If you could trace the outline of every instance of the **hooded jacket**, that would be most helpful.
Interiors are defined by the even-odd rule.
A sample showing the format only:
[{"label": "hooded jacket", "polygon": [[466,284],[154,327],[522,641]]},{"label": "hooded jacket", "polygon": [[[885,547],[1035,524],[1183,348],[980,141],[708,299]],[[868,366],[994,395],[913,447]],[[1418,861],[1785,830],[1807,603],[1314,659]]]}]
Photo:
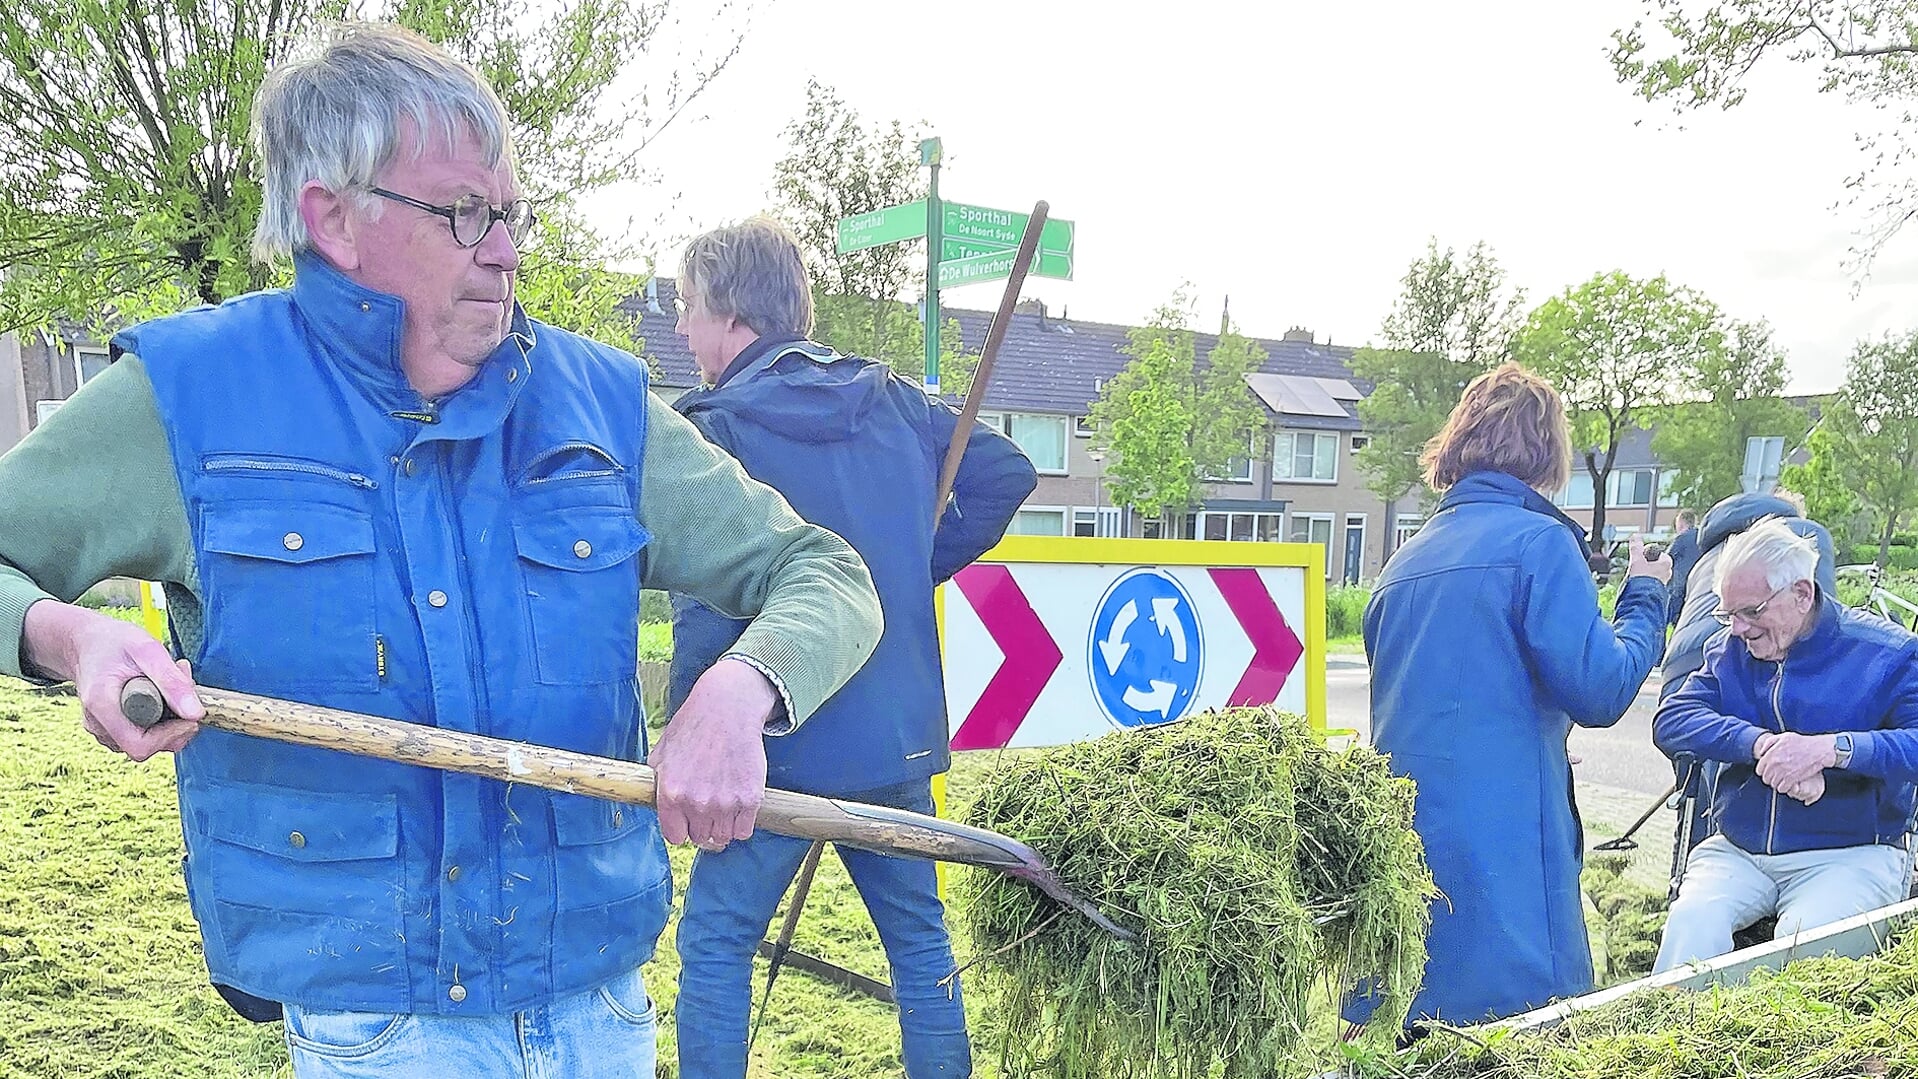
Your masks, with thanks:
[{"label": "hooded jacket", "polygon": [[[885,619],[884,633],[867,664],[802,726],[767,740],[768,786],[819,794],[843,795],[930,777],[950,767],[949,736],[933,590],[998,542],[1019,506],[1036,486],[1036,470],[1010,439],[981,423],[972,430],[949,503],[934,533],[933,512],[939,473],[957,413],[875,361],[840,355],[800,337],[762,336],[736,358],[714,388],[688,392],[674,405],[716,444],[734,454],[752,477],[781,492],[801,516],[839,534],[859,552],[872,573]],[[725,655],[746,624],[691,599],[675,596],[669,708],[677,709],[701,673]]]}]

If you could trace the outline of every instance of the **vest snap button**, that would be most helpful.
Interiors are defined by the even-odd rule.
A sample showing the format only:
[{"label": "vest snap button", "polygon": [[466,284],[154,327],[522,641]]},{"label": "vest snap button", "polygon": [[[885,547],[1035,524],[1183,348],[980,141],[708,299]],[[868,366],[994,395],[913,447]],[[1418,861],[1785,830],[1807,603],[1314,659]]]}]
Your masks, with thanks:
[{"label": "vest snap button", "polygon": [[518,373],[516,368],[509,368],[505,376],[507,381],[511,383],[516,381]]},{"label": "vest snap button", "polygon": [[409,457],[404,460],[402,467],[404,474],[409,477],[414,475],[417,468],[417,464],[415,459]]},{"label": "vest snap button", "polygon": [[366,302],[362,302],[360,305],[360,309],[363,313],[370,311],[370,303]]},{"label": "vest snap button", "polygon": [[289,845],[295,849],[302,849],[306,844],[306,839],[302,833],[298,831],[294,831],[289,835],[288,839]]},{"label": "vest snap button", "polygon": [[442,608],[446,606],[448,599],[447,594],[440,590],[432,590],[427,597],[430,605],[436,608]]},{"label": "vest snap button", "polygon": [[291,552],[297,552],[302,548],[304,543],[303,538],[298,532],[290,532],[284,535],[282,542],[285,549]]},{"label": "vest snap button", "polygon": [[461,875],[462,869],[456,865],[449,868],[446,875],[449,882],[456,882]]},{"label": "vest snap button", "polygon": [[573,544],[573,553],[578,557],[582,559],[588,558],[592,553],[592,545],[587,541],[582,539]]},{"label": "vest snap button", "polygon": [[449,988],[448,993],[449,999],[455,1003],[461,1003],[467,998],[467,991],[464,986],[456,983]]}]

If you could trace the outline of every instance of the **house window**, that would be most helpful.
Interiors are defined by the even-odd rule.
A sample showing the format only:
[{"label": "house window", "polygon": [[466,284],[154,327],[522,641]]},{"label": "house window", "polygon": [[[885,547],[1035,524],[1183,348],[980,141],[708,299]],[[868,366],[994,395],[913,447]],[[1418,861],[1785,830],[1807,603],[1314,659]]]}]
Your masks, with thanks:
[{"label": "house window", "polygon": [[1258,436],[1254,435],[1248,439],[1248,452],[1246,456],[1230,458],[1222,474],[1206,476],[1207,480],[1213,482],[1250,482],[1252,477],[1251,472],[1252,458],[1257,455]]},{"label": "house window", "polygon": [[35,421],[36,425],[44,423],[51,416],[66,402],[62,400],[37,400],[35,404]]},{"label": "house window", "polygon": [[1003,413],[981,412],[979,420],[1009,436],[1028,457],[1039,472],[1065,474],[1068,416],[1019,413]]},{"label": "house window", "polygon": [[1588,509],[1592,507],[1593,482],[1589,472],[1579,467],[1571,474],[1567,487],[1553,500],[1560,507],[1570,509]]},{"label": "house window", "polygon": [[84,384],[105,370],[109,365],[109,353],[107,349],[89,346],[76,346],[74,357],[76,380],[76,387]]},{"label": "house window", "polygon": [[1229,512],[1209,511],[1200,515],[1200,538],[1208,540],[1274,542],[1279,540],[1283,532],[1283,515],[1278,512]]},{"label": "house window", "polygon": [[1393,547],[1395,551],[1417,534],[1424,522],[1424,518],[1418,514],[1395,514],[1394,523]]},{"label": "house window", "polygon": [[1074,437],[1089,438],[1095,431],[1090,415],[1074,417],[1073,431]]},{"label": "house window", "polygon": [[1078,508],[1073,511],[1073,528],[1072,535],[1079,537],[1111,537],[1120,535],[1120,512],[1117,508],[1101,507],[1096,509],[1090,508]]},{"label": "house window", "polygon": [[1355,453],[1367,447],[1370,440],[1369,436],[1361,434],[1355,434],[1351,436],[1351,450]]},{"label": "house window", "polygon": [[1066,534],[1066,511],[1062,508],[1031,508],[1017,511],[1008,529],[1008,534],[1021,535],[1061,536]]},{"label": "house window", "polygon": [[1647,469],[1613,472],[1609,482],[1608,505],[1622,507],[1648,507],[1652,501],[1655,471]]},{"label": "house window", "polygon": [[1287,432],[1280,432],[1275,438],[1274,480],[1334,483],[1337,479],[1337,454],[1340,436],[1332,432]]},{"label": "house window", "polygon": [[1676,507],[1678,503],[1677,483],[1678,475],[1677,470],[1664,470],[1659,473],[1658,484],[1658,506],[1666,508]]},{"label": "house window", "polygon": [[1325,552],[1326,577],[1331,576],[1333,563],[1332,541],[1334,515],[1329,513],[1295,513],[1290,515],[1290,522],[1287,537],[1289,541],[1299,543],[1315,543],[1321,545]]},{"label": "house window", "polygon": [[1165,538],[1170,539],[1191,538],[1196,534],[1197,514],[1188,514],[1181,516],[1172,516],[1168,522],[1159,517],[1145,517],[1141,519],[1141,534],[1143,538]]}]

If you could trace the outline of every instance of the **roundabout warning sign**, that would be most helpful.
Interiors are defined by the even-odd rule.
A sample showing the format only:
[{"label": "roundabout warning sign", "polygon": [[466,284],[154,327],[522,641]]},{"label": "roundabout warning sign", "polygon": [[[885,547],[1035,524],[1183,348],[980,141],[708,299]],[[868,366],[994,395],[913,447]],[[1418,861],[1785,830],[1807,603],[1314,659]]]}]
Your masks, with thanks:
[{"label": "roundabout warning sign", "polygon": [[1121,729],[1169,723],[1214,707],[1272,704],[1324,724],[1324,550],[1321,545],[1010,536],[942,589],[940,604],[948,709],[953,749],[1056,745]]},{"label": "roundabout warning sign", "polygon": [[1088,665],[1094,694],[1107,716],[1121,726],[1136,726],[1182,719],[1198,688],[1203,652],[1202,631],[1192,601],[1175,579],[1157,569],[1139,568],[1122,575],[1110,586],[1095,612],[1088,640]]}]

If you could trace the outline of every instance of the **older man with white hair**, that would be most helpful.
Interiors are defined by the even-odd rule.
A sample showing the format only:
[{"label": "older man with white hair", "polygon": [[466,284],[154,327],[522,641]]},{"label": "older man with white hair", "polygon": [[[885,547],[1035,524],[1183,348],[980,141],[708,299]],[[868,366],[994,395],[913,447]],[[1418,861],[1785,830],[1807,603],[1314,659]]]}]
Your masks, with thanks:
[{"label": "older man with white hair", "polygon": [[1818,549],[1775,517],[1730,540],[1716,569],[1717,619],[1730,628],[1707,647],[1704,665],[1661,705],[1654,721],[1654,740],[1669,755],[1688,753],[1723,765],[1709,794],[1712,834],[1691,852],[1679,895],[1672,907],[1656,964],[1658,971],[1732,950],[1732,933],[1775,913],[1779,938],[1894,902],[1906,892],[1906,842],[1918,772],[1918,637],[1876,616],[1850,611],[1814,584]]},{"label": "older man with white hair", "polygon": [[[265,178],[256,252],[293,263],[292,285],[140,324],[114,337],[115,363],[0,462],[0,674],[75,681],[94,738],[136,760],[175,751],[188,893],[212,978],[250,1018],[280,1014],[298,1079],[528,1076],[637,1079],[655,1074],[654,1014],[640,973],[666,922],[673,883],[663,839],[716,850],[751,835],[766,776],[762,733],[801,725],[871,653],[882,623],[869,572],[843,539],[807,523],[652,394],[637,358],[529,318],[514,294],[535,214],[519,185],[505,108],[476,71],[401,28],[349,22],[270,74],[255,100],[255,135]],[[647,753],[635,682],[641,587],[684,591],[751,623],[690,689],[658,767],[658,810],[201,729],[196,682],[628,760]],[[184,668],[139,629],[70,604],[88,586],[112,574],[163,580]],[[118,707],[121,686],[140,673],[155,679],[180,718],[143,732]]]}]

